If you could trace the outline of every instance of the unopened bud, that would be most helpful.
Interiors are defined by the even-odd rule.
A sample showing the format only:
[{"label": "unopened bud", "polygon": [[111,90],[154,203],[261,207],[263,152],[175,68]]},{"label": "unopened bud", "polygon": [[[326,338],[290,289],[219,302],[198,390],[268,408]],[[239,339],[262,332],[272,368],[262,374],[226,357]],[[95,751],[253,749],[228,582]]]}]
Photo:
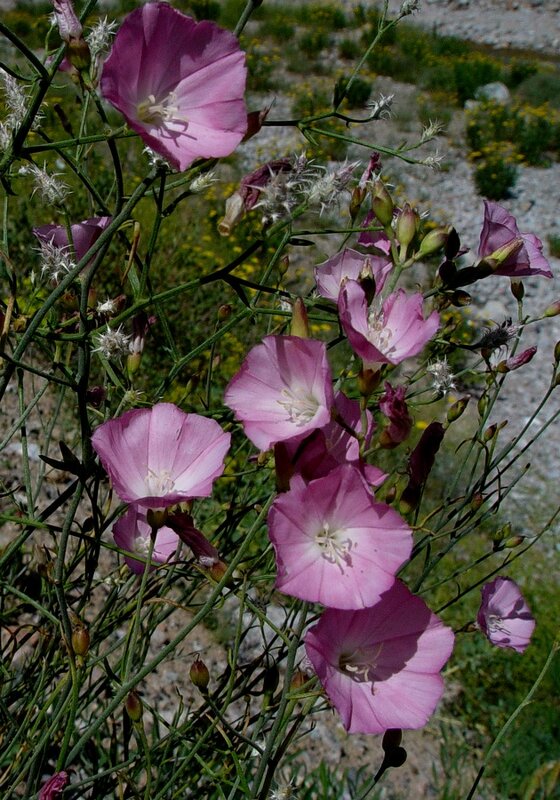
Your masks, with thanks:
[{"label": "unopened bud", "polygon": [[504,374],[517,369],[531,361],[537,351],[537,347],[534,346],[527,349],[521,353],[508,359],[502,361],[497,365],[496,370],[498,372]]},{"label": "unopened bud", "polygon": [[410,204],[406,203],[397,218],[395,231],[397,239],[403,250],[403,255],[414,238],[417,232],[420,218],[417,212],[411,208]]},{"label": "unopened bud", "polygon": [[129,693],[125,701],[125,709],[129,718],[134,722],[138,722],[141,720],[143,712],[143,705],[139,694],[134,690]]},{"label": "unopened bud", "polygon": [[418,252],[418,257],[425,257],[433,254],[445,246],[448,234],[447,229],[441,228],[436,228],[425,235],[421,243]]},{"label": "unopened bud", "polygon": [[87,43],[83,37],[73,39],[67,44],[66,51],[66,56],[69,62],[80,72],[89,69],[91,62],[91,55],[89,47]]},{"label": "unopened bud", "polygon": [[554,350],[554,358],[556,363],[560,363],[560,339],[556,344]]},{"label": "unopened bud", "polygon": [[525,293],[523,281],[513,280],[512,278],[511,283],[511,291],[515,299],[519,301],[523,299]]},{"label": "unopened bud", "polygon": [[484,496],[480,493],[475,493],[472,498],[470,505],[472,510],[477,511],[481,507],[484,502]]},{"label": "unopened bud", "polygon": [[392,220],[394,205],[391,197],[383,182],[379,178],[375,183],[373,189],[372,206],[372,210],[376,217],[382,225],[386,227],[390,225]]},{"label": "unopened bud", "polygon": [[198,655],[190,668],[189,674],[192,683],[203,692],[208,688],[210,677],[209,671],[206,665]]},{"label": "unopened bud", "polygon": [[470,395],[466,395],[465,397],[461,398],[452,404],[448,410],[447,415],[447,419],[448,423],[452,423],[461,417],[465,410],[471,398]]},{"label": "unopened bud", "polygon": [[224,322],[228,320],[232,313],[233,309],[230,304],[222,304],[219,308],[217,314],[218,319],[220,322]]},{"label": "unopened bud", "polygon": [[277,665],[274,663],[265,669],[262,688],[264,694],[272,695],[278,686],[279,682],[279,670]]},{"label": "unopened bud", "polygon": [[136,373],[140,367],[142,359],[142,353],[138,352],[134,352],[127,356],[126,367],[128,376],[131,377]]},{"label": "unopened bud", "polygon": [[488,406],[488,398],[486,393],[479,398],[477,405],[479,415],[482,417],[484,416],[487,410]]},{"label": "unopened bud", "polygon": [[72,649],[75,655],[82,657],[86,656],[89,650],[90,642],[90,637],[88,629],[83,623],[81,623],[74,626],[72,630],[71,642],[72,644]]},{"label": "unopened bud", "polygon": [[494,438],[498,431],[498,426],[495,422],[487,428],[483,435],[483,442],[489,442]]},{"label": "unopened bud", "polygon": [[277,265],[277,269],[280,276],[283,277],[288,270],[290,262],[289,255],[284,255],[279,261]]},{"label": "unopened bud", "polygon": [[557,316],[560,312],[560,300],[557,300],[547,307],[543,313],[542,317],[552,317]]},{"label": "unopened bud", "polygon": [[222,560],[218,560],[209,566],[206,572],[215,582],[219,583],[222,579],[226,573],[228,569],[228,565],[224,562]]},{"label": "unopened bud", "polygon": [[290,684],[290,690],[297,692],[309,681],[305,674],[301,669],[296,669],[293,674]]},{"label": "unopened bud", "polygon": [[492,535],[493,545],[494,550],[502,549],[504,540],[511,538],[512,530],[511,523],[508,522]]},{"label": "unopened bud", "polygon": [[518,252],[523,246],[523,240],[521,237],[517,237],[508,242],[485,257],[483,261],[494,270]]},{"label": "unopened bud", "polygon": [[526,538],[520,535],[516,535],[506,539],[503,543],[503,547],[508,549],[512,549],[521,545]]},{"label": "unopened bud", "polygon": [[365,187],[356,186],[353,190],[349,207],[349,211],[352,222],[354,222],[358,214],[367,192]]},{"label": "unopened bud", "polygon": [[309,338],[309,325],[307,312],[303,301],[301,297],[297,297],[292,306],[292,315],[290,327],[290,335],[302,338]]}]

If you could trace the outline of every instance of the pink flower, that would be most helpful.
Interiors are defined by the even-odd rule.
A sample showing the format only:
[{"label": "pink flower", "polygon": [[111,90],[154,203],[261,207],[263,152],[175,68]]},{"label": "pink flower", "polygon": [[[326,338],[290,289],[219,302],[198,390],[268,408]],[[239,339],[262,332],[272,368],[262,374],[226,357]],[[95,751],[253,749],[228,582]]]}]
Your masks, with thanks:
[{"label": "pink flower", "polygon": [[480,259],[505,257],[493,273],[516,278],[538,274],[551,278],[552,274],[549,263],[542,254],[543,244],[534,234],[520,233],[517,227],[515,218],[503,207],[492,201],[484,200],[484,220],[479,242],[478,255]]},{"label": "pink flower", "polygon": [[512,579],[498,577],[494,581],[483,586],[481,591],[482,597],[481,605],[477,617],[478,626],[493,645],[504,648],[511,648],[520,653],[524,652],[530,641],[535,625],[535,621],[531,614],[530,610],[517,585]]},{"label": "pink flower", "polygon": [[356,281],[348,280],[339,297],[339,315],[342,326],[354,351],[364,362],[365,366],[381,363],[397,364],[407,358],[418,354],[437,331],[439,324],[439,315],[435,310],[425,319],[423,315],[423,299],[420,293],[408,295],[401,288],[389,295],[382,303],[377,297],[369,308],[364,291]]},{"label": "pink flower", "polygon": [[92,444],[111,479],[116,492],[123,502],[135,503],[144,508],[149,507],[163,508],[196,497],[205,497],[211,494],[213,480],[223,472],[223,460],[230,443],[230,435],[223,432],[217,422],[199,415],[185,413],[171,403],[160,403],[149,409],[134,409],[99,426],[93,434]]},{"label": "pink flower", "polygon": [[395,582],[372,607],[354,611],[326,609],[318,623],[307,632],[305,639],[306,652],[330,700],[341,716],[344,727],[350,733],[380,733],[393,728],[416,729],[423,726],[433,712],[443,692],[443,681],[439,672],[452,652],[454,636],[451,630],[399,581]]},{"label": "pink flower", "polygon": [[307,484],[300,478],[293,478],[289,491],[278,496],[271,507],[268,518],[269,535],[275,549],[278,569],[276,587],[282,592],[304,600],[342,609],[357,609],[373,605],[393,583],[396,571],[410,555],[412,544],[411,530],[398,513],[385,504],[375,502],[360,472],[354,466],[339,466],[326,475]]},{"label": "pink flower", "polygon": [[[148,556],[152,531],[151,527],[146,518],[146,509],[132,503],[127,511],[116,523],[113,528],[113,536],[118,547],[127,552],[137,554],[139,559],[125,555],[124,560],[133,573],[143,573]],[[166,562],[173,557],[179,543],[179,537],[169,526],[163,526],[157,530],[154,545],[152,551],[150,569],[154,569],[158,565]]]},{"label": "pink flower", "polygon": [[246,436],[261,450],[266,450],[277,442],[296,438],[301,439],[315,429],[323,427],[330,419],[330,410],[334,402],[330,368],[327,360],[325,343],[319,341],[292,336],[270,336],[266,337],[248,353],[239,371],[228,384],[223,401],[236,413],[236,418],[242,422]]},{"label": "pink flower", "polygon": [[[335,397],[334,406],[336,411],[335,418],[329,421],[323,428],[315,430],[303,441],[280,443],[276,446],[275,452],[276,460],[285,458],[284,470],[289,469],[291,474],[296,473],[308,481],[324,476],[341,464],[351,464],[361,471],[368,483],[377,487],[388,477],[377,467],[365,463],[361,460],[359,441],[350,431],[362,434],[360,402],[346,397],[341,391]],[[367,429],[364,439],[367,447],[370,442],[374,426],[371,412],[366,410]]]},{"label": "pink flower", "polygon": [[339,293],[342,286],[347,279],[356,280],[374,278],[376,293],[380,292],[392,267],[392,263],[383,257],[375,256],[367,256],[349,248],[345,248],[334,256],[314,268],[315,277],[318,293],[322,296],[337,303]]},{"label": "pink flower", "polygon": [[[110,223],[113,218],[106,216],[97,218],[90,218],[70,226],[76,261],[80,261]],[[65,252],[70,253],[71,249],[69,245],[66,227],[61,225],[48,224],[33,228],[33,233],[40,242],[50,245]]]},{"label": "pink flower", "polygon": [[[358,244],[367,247],[372,247],[382,254],[389,255],[391,251],[391,243],[385,232],[381,230],[375,231],[365,230],[360,235],[358,239]],[[376,218],[372,211],[369,211],[363,221],[362,227],[366,228],[371,225],[377,222]]]},{"label": "pink flower", "polygon": [[55,774],[44,783],[39,793],[38,800],[56,800],[56,799],[67,784],[69,777],[67,772],[62,771]]},{"label": "pink flower", "polygon": [[382,433],[382,442],[385,447],[393,447],[406,439],[410,433],[413,421],[409,413],[405,398],[406,392],[406,387],[400,386],[395,389],[389,382],[385,382],[385,393],[380,397],[379,406],[381,411],[385,417],[389,420],[389,424]]},{"label": "pink flower", "polygon": [[68,43],[73,40],[77,40],[82,37],[83,29],[73,7],[71,0],[52,0],[53,9],[60,36],[62,40]]},{"label": "pink flower", "polygon": [[247,113],[243,97],[246,77],[245,56],[233,34],[208,21],[197,22],[163,2],[149,2],[126,17],[116,37],[110,54],[104,65],[100,85],[103,96],[123,113],[128,123],[151,149],[169,161],[176,169],[183,171],[197,158],[229,156],[241,141],[247,129]]}]

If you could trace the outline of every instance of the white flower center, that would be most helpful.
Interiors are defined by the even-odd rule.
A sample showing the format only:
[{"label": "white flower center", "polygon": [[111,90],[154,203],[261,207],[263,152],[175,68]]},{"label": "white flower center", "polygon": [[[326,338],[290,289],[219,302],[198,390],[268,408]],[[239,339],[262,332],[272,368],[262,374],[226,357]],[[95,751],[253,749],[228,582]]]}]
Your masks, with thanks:
[{"label": "white flower center", "polygon": [[319,407],[319,403],[313,395],[294,392],[292,389],[284,388],[281,393],[283,399],[278,400],[278,404],[284,408],[288,415],[290,420],[298,427],[308,424],[315,416]]},{"label": "white flower center", "polygon": [[161,470],[158,472],[148,468],[148,475],[146,476],[145,483],[148,495],[156,497],[163,496],[170,493],[175,488],[175,482],[168,470]]},{"label": "white flower center", "polygon": [[328,522],[325,522],[322,529],[316,534],[315,539],[316,544],[321,548],[323,557],[330,563],[335,564],[340,567],[342,573],[344,570],[344,566],[351,566],[351,558],[350,553],[352,546],[352,541],[348,538],[342,539],[343,532],[340,530],[331,530]]},{"label": "white flower center", "polygon": [[137,115],[140,121],[159,126],[161,126],[170,121],[178,121],[184,123],[186,128],[188,124],[187,119],[181,115],[180,107],[177,104],[176,96],[174,92],[170,92],[167,96],[157,101],[153,94],[151,94],[137,105]]},{"label": "white flower center", "polygon": [[494,614],[488,614],[486,618],[486,622],[487,628],[490,633],[500,633],[509,634],[507,627],[504,627],[502,618]]},{"label": "white flower center", "polygon": [[147,557],[149,553],[151,545],[151,536],[145,537],[138,537],[135,541],[135,549],[138,555],[142,556]]},{"label": "white flower center", "polygon": [[385,321],[384,314],[382,309],[373,305],[369,308],[368,315],[368,328],[367,339],[380,351],[387,356],[394,348],[391,342],[393,331],[385,325]]},{"label": "white flower center", "polygon": [[383,648],[383,643],[379,643],[374,645],[357,648],[352,653],[342,653],[339,658],[339,669],[344,673],[350,676],[356,681],[372,683],[372,695],[374,691],[375,672],[378,660]]}]

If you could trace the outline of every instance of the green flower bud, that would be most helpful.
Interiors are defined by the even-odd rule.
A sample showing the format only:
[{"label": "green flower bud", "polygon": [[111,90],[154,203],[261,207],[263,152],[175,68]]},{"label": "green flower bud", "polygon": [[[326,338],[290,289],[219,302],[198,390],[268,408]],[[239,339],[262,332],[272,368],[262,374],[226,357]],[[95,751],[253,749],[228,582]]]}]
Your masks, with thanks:
[{"label": "green flower bud", "polygon": [[383,182],[378,178],[373,186],[372,208],[373,212],[382,225],[386,227],[390,225],[392,220],[394,205],[393,201]]},{"label": "green flower bud", "polygon": [[406,202],[403,208],[397,218],[395,231],[396,237],[404,252],[405,252],[417,233],[420,219],[418,213]]},{"label": "green flower bud", "polygon": [[437,228],[426,234],[421,243],[418,252],[418,257],[422,258],[433,254],[444,247],[447,240],[448,234],[447,229]]},{"label": "green flower bud", "polygon": [[290,328],[290,335],[302,338],[309,338],[309,325],[307,312],[303,301],[301,297],[297,297],[292,308],[292,316]]},{"label": "green flower bud", "polygon": [[209,684],[210,676],[209,671],[206,665],[198,655],[191,666],[189,673],[192,683],[203,692],[206,690]]},{"label": "green flower bud", "polygon": [[141,720],[143,712],[143,704],[139,695],[136,691],[132,690],[128,695],[125,701],[125,709],[130,719],[134,722],[138,722]]},{"label": "green flower bud", "polygon": [[471,398],[470,395],[466,395],[465,397],[461,398],[451,405],[447,413],[447,419],[448,423],[452,423],[461,417],[465,410]]}]

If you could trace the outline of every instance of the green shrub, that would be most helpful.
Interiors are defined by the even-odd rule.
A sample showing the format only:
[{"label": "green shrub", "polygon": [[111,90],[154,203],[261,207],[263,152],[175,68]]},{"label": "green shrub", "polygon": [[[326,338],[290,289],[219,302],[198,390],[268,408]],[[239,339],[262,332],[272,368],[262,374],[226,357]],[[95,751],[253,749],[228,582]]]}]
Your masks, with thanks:
[{"label": "green shrub", "polygon": [[357,41],[347,38],[340,40],[338,47],[338,53],[341,59],[352,60],[359,58],[362,49]]},{"label": "green shrub", "polygon": [[547,103],[556,108],[560,108],[560,77],[558,67],[549,69],[551,71],[540,71],[525,80],[519,85],[517,94],[523,100],[532,105],[537,106]]},{"label": "green shrub", "polygon": [[314,31],[309,31],[301,35],[299,42],[299,46],[301,51],[310,58],[315,58],[325,49],[331,44],[331,39],[328,34],[321,30],[316,30]]},{"label": "green shrub", "polygon": [[454,61],[454,68],[455,90],[457,93],[459,103],[462,104],[468,99],[473,99],[477,88],[491,82],[502,80],[503,75],[503,71],[501,67],[495,60],[485,56],[477,54],[470,54]]},{"label": "green shrub", "polygon": [[346,87],[348,80],[345,76],[337,81],[335,89],[336,96],[340,96],[341,91],[345,91],[344,103],[350,108],[360,108],[365,106],[371,95],[372,89],[372,85],[370,81],[356,77],[347,90]]},{"label": "green shrub", "polygon": [[497,200],[508,197],[518,178],[518,167],[519,159],[506,143],[484,148],[477,156],[474,169],[474,181],[479,194],[489,199]]},{"label": "green shrub", "polygon": [[560,258],[560,235],[552,234],[548,236],[548,242],[550,253],[550,255],[556,258]]}]

